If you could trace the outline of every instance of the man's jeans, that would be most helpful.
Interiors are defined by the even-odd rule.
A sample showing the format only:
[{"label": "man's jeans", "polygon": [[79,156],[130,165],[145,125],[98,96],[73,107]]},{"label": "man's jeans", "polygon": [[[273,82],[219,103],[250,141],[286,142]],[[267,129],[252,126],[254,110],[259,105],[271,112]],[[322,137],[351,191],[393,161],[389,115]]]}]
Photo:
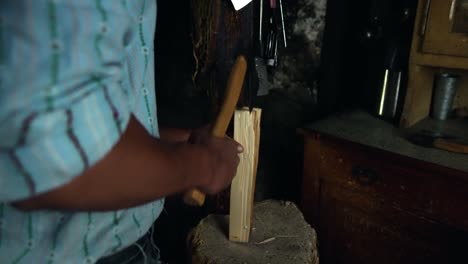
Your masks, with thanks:
[{"label": "man's jeans", "polygon": [[96,264],[163,264],[160,260],[160,253],[158,248],[154,242],[153,237],[153,226],[151,230],[136,242],[128,247],[114,254],[101,259]]}]

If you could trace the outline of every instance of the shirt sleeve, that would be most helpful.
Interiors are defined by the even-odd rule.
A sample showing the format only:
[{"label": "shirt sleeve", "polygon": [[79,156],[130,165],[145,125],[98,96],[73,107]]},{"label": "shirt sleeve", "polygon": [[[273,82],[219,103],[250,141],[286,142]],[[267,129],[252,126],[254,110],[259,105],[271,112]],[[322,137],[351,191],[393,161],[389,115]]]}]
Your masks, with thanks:
[{"label": "shirt sleeve", "polygon": [[0,202],[7,202],[30,197],[63,185],[79,175],[108,153],[119,139],[127,124],[131,114],[132,97],[131,92],[122,85],[123,67],[127,39],[132,36],[129,25],[129,19],[125,15],[125,6],[116,4],[122,1],[94,1],[86,0],[78,1],[36,0],[32,1],[14,0],[2,1],[0,14]]}]

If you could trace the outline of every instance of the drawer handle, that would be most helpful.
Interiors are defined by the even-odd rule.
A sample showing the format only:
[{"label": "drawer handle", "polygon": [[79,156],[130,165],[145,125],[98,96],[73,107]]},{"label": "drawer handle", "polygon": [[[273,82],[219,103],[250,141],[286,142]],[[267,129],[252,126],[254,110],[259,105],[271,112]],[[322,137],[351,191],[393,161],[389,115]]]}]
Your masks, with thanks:
[{"label": "drawer handle", "polygon": [[360,166],[354,166],[352,170],[352,175],[356,182],[357,182],[362,185],[371,185],[375,183],[378,179],[378,174],[374,171],[370,169]]}]

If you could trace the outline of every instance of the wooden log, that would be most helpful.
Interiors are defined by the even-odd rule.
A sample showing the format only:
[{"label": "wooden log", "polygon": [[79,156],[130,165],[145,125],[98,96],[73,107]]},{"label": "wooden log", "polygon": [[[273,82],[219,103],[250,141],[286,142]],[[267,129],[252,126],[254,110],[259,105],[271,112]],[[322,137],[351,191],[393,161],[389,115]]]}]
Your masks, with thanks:
[{"label": "wooden log", "polygon": [[230,213],[229,240],[239,242],[248,242],[250,234],[252,212],[255,186],[255,182],[258,160],[260,136],[260,129],[261,109],[255,107],[250,113],[249,109],[244,108],[235,112],[234,117],[234,139],[244,147],[244,151],[240,156],[240,162],[235,176],[231,185],[230,196]]},{"label": "wooden log", "polygon": [[224,215],[210,215],[202,220],[192,231],[188,238],[189,253],[193,264],[255,264],[259,263],[280,264],[318,264],[319,260],[317,248],[317,238],[315,230],[305,221],[302,214],[294,203],[268,200],[255,204],[253,213],[251,237],[248,243],[237,243],[228,240],[227,236],[229,217]]}]

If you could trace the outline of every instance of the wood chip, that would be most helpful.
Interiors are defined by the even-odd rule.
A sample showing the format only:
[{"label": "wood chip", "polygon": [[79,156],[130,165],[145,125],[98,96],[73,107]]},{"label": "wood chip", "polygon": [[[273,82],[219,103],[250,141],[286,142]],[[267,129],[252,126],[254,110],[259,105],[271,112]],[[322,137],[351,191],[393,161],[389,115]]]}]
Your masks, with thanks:
[{"label": "wood chip", "polygon": [[268,243],[273,241],[277,238],[275,237],[271,237],[273,238],[269,238],[255,244],[259,245]]}]

